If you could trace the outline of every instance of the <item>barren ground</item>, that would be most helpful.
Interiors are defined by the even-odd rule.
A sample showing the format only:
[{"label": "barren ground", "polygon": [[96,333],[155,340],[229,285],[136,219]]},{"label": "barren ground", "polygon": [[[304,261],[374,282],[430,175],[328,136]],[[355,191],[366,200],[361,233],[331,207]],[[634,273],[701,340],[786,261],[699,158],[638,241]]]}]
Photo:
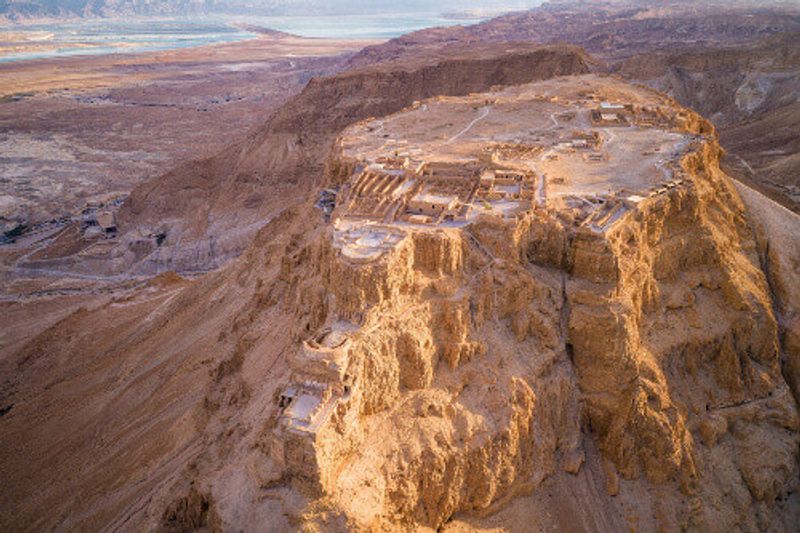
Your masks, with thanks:
[{"label": "barren ground", "polygon": [[238,43],[137,55],[113,55],[14,62],[0,65],[0,216],[9,228],[19,223],[34,223],[69,214],[89,202],[102,202],[128,193],[133,186],[150,177],[163,173],[182,161],[208,157],[261,122],[286,99],[297,92],[311,77],[328,74],[338,69],[345,57],[364,46],[367,42],[266,36]]}]

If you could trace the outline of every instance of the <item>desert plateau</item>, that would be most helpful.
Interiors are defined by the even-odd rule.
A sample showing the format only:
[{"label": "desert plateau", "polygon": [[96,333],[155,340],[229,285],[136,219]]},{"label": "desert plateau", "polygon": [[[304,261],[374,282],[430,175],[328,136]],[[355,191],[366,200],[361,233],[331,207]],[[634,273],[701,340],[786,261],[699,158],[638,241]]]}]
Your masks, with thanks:
[{"label": "desert plateau", "polygon": [[[791,1],[581,0],[445,2],[423,17],[420,2],[162,2],[0,2],[0,23],[10,26],[0,53],[48,54],[0,61],[0,480],[0,531],[407,532],[795,532],[800,528],[800,3]],[[141,42],[120,34],[112,42],[143,49],[80,53],[99,44],[62,35],[75,45],[62,55],[41,36],[43,23],[100,29],[129,18],[153,33]],[[164,27],[190,32],[174,41],[149,41]],[[349,29],[373,20],[375,29],[324,31],[334,16]],[[262,27],[264,16],[286,27]]]}]

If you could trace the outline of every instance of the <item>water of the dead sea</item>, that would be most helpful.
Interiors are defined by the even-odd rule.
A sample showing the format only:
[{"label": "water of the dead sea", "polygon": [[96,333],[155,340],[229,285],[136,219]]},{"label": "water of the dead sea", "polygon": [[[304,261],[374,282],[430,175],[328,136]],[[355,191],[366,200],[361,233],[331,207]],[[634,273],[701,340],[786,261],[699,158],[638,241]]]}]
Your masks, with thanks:
[{"label": "water of the dead sea", "polygon": [[67,56],[156,51],[238,41],[255,37],[256,33],[251,27],[274,29],[306,37],[356,39],[387,39],[427,27],[474,23],[483,19],[479,16],[451,17],[440,14],[381,14],[336,16],[228,17],[189,19],[106,20],[92,20],[75,22],[38,24],[0,28],[0,62]]}]

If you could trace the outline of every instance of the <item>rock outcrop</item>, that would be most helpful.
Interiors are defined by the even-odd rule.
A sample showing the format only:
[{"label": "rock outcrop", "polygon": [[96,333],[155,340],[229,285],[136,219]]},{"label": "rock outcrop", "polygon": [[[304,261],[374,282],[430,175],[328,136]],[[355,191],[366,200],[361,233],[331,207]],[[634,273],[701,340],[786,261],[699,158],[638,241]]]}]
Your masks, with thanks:
[{"label": "rock outcrop", "polygon": [[[336,531],[487,528],[534,529],[794,530],[800,521],[796,352],[790,319],[796,318],[795,255],[773,252],[776,220],[751,217],[729,178],[719,170],[720,149],[711,124],[660,94],[607,77],[578,76],[450,98],[426,99],[393,115],[359,121],[330,143],[326,161],[310,164],[325,199],[324,210],[315,208],[316,195],[273,216],[244,255],[225,268],[192,281],[162,275],[146,287],[74,312],[3,360],[2,435],[13,445],[0,456],[0,473],[20,491],[1,495],[7,529],[278,530]],[[54,481],[42,487],[41,471]]]},{"label": "rock outcrop", "polygon": [[[283,260],[285,294],[295,295],[286,308],[297,315],[296,339],[312,338],[298,349],[267,440],[276,439],[269,456],[282,480],[311,499],[296,519],[327,528],[443,527],[456,516],[468,521],[492,512],[519,495],[532,494],[561,472],[601,471],[608,493],[623,502],[636,501],[643,511],[634,519],[668,529],[793,529],[800,419],[781,367],[782,352],[772,298],[743,205],[729,179],[719,169],[720,150],[709,123],[692,114],[682,127],[695,139],[675,163],[676,182],[639,200],[610,223],[580,223],[581,217],[558,202],[532,207],[511,217],[482,215],[461,226],[366,224],[366,231],[340,221],[322,229]],[[582,79],[574,85],[634,99],[634,90],[612,82]],[[339,150],[329,168],[327,186],[343,186],[341,169],[357,167]],[[335,374],[325,378],[310,371],[320,356],[335,363]],[[333,211],[333,220],[352,220],[346,202]],[[666,505],[670,509],[650,518],[645,512]],[[640,494],[641,482],[658,492]],[[350,195],[374,185],[353,185]],[[621,517],[623,503],[608,515]],[[497,99],[497,95],[476,95],[476,99]]]}]

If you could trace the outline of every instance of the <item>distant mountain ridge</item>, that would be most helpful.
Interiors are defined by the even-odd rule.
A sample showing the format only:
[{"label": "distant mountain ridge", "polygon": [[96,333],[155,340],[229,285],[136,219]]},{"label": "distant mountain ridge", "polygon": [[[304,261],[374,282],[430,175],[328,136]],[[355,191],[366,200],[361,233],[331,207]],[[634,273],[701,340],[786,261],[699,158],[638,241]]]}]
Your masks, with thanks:
[{"label": "distant mountain ridge", "polygon": [[[421,0],[410,0],[403,2],[402,7],[387,1],[349,0],[336,1],[324,0],[0,0],[0,20],[19,21],[47,18],[82,18],[136,16],[189,16],[215,13],[226,14],[287,15],[371,13],[401,10],[405,12],[421,11],[432,12],[431,3]],[[516,9],[528,7],[541,3],[535,0],[488,0],[482,3],[481,8],[488,9]],[[464,4],[455,0],[444,0],[436,4],[435,10],[461,10]]]},{"label": "distant mountain ridge", "polygon": [[147,14],[161,13],[170,14],[206,7],[207,0],[168,0],[155,3],[144,0],[7,0],[0,2],[0,16],[13,21],[22,21],[27,19],[48,18],[65,18],[98,17],[124,13]]},{"label": "distant mountain ridge", "polygon": [[[221,11],[237,5],[244,5],[246,2],[227,2],[218,0],[47,0],[0,0],[0,15],[12,21],[21,21],[38,18],[70,18],[107,17],[133,15],[151,16],[156,15],[196,15]],[[269,4],[279,4],[280,2],[265,1],[263,5],[269,9]]]}]

